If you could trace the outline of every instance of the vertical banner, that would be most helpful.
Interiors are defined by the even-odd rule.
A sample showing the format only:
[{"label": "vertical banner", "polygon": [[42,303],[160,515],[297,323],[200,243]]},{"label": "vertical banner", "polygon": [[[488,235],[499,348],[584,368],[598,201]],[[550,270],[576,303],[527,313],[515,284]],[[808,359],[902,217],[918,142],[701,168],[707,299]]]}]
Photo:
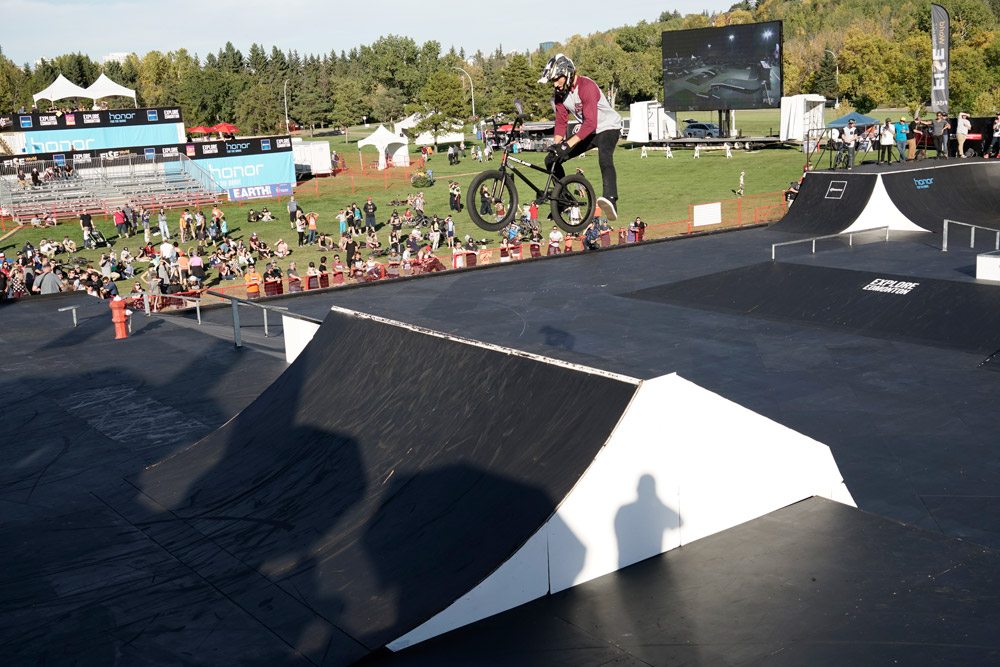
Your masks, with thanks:
[{"label": "vertical banner", "polygon": [[950,25],[949,14],[945,8],[936,4],[931,4],[931,11],[932,63],[931,110],[948,114],[949,98],[950,38]]}]

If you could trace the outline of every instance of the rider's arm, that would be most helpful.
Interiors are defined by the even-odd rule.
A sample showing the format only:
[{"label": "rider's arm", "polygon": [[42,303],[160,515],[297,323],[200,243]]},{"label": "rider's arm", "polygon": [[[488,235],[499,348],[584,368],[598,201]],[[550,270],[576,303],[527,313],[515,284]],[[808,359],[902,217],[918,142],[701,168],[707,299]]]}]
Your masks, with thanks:
[{"label": "rider's arm", "polygon": [[571,148],[596,131],[598,115],[598,103],[602,93],[594,81],[586,77],[578,77],[577,89],[582,105],[582,113],[581,124],[576,133],[566,142]]},{"label": "rider's arm", "polygon": [[565,137],[567,132],[568,118],[568,112],[564,104],[553,99],[555,115],[554,142],[559,144]]}]

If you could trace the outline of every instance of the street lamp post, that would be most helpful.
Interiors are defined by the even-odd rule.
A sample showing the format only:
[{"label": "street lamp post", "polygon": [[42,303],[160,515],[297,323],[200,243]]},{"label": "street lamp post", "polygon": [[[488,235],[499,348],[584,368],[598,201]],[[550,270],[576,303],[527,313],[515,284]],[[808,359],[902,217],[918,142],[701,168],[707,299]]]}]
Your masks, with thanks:
[{"label": "street lamp post", "polygon": [[474,119],[476,116],[475,104],[474,91],[474,86],[473,81],[471,75],[467,71],[462,68],[457,66],[453,66],[453,68],[461,72],[469,78],[470,84],[471,101],[472,109],[472,115]]},{"label": "street lamp post", "polygon": [[837,95],[835,101],[835,108],[839,108],[839,60],[837,57],[836,53],[829,49],[825,49],[824,51],[831,54],[835,60],[835,77],[837,88]]},{"label": "street lamp post", "polygon": [[288,113],[288,104],[287,91],[288,81],[286,78],[283,85],[284,107],[285,122],[286,128],[286,133],[290,133],[290,129]]}]

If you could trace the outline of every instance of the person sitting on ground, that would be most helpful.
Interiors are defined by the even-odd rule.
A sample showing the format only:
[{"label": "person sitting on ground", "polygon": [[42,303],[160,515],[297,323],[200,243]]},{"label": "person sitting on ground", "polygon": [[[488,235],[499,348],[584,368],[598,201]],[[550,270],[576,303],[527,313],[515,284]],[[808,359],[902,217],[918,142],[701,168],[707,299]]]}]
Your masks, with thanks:
[{"label": "person sitting on ground", "polygon": [[260,222],[260,216],[252,207],[247,214],[247,222],[251,223]]},{"label": "person sitting on ground", "polygon": [[381,248],[381,244],[373,227],[368,232],[366,236],[366,247],[370,250],[377,250]]},{"label": "person sitting on ground", "polygon": [[270,211],[265,207],[260,211],[260,222],[266,222],[273,221],[274,218]]},{"label": "person sitting on ground", "polygon": [[64,251],[69,254],[73,254],[77,252],[77,247],[76,243],[67,236],[65,236],[62,242],[62,246]]},{"label": "person sitting on ground", "polygon": [[283,239],[279,238],[276,244],[274,251],[275,256],[281,258],[287,257],[290,253],[290,250],[287,244]]}]

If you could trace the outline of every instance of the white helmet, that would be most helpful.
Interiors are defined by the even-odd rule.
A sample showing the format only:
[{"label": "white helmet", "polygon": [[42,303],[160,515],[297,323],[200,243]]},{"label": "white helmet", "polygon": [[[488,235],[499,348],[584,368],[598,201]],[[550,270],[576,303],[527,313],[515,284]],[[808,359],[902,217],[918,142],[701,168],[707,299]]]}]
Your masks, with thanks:
[{"label": "white helmet", "polygon": [[568,84],[576,73],[576,67],[572,60],[562,53],[558,53],[550,58],[543,69],[540,77],[538,83],[543,84],[552,82],[565,75]]}]

